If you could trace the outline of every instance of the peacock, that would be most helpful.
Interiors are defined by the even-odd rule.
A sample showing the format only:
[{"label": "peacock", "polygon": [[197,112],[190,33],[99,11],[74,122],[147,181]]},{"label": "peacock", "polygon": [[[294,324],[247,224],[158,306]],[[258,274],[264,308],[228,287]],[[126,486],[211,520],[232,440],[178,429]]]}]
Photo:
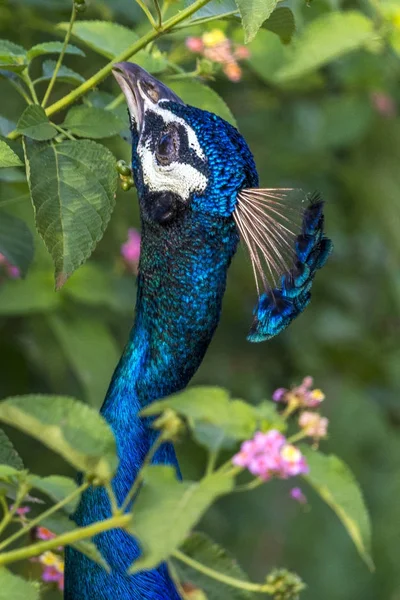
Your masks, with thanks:
[{"label": "peacock", "polygon": [[[148,403],[183,389],[199,367],[219,321],[228,268],[241,238],[249,251],[259,294],[249,337],[250,341],[263,341],[279,333],[304,310],[310,299],[310,290],[316,270],[323,266],[330,252],[331,242],[324,234],[323,204],[319,197],[303,195],[301,200],[292,202],[290,189],[260,189],[254,159],[244,139],[233,126],[214,114],[185,104],[173,91],[135,64],[124,62],[115,65],[113,73],[126,98],[132,134],[132,170],[139,200],[142,234],[135,318],[128,342],[110,384],[101,412],[115,434],[120,464],[112,484],[116,497],[120,504],[131,487],[146,454],[154,441],[156,433],[138,413]],[[66,555],[65,600],[180,600],[165,563],[151,571],[127,575],[127,569],[141,553],[136,540],[123,530],[113,530],[97,535],[95,542],[111,569],[110,573],[74,549],[68,547]],[[83,526],[110,516],[111,510],[107,493],[101,487],[87,489],[74,516],[77,525]],[[173,465],[179,470],[173,445],[165,442],[157,452],[152,462]]]}]

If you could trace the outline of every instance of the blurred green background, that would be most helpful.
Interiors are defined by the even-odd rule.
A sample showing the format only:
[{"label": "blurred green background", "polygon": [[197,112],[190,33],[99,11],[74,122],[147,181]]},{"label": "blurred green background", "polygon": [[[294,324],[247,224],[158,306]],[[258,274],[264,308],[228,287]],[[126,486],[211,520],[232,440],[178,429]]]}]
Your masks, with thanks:
[{"label": "blurred green background", "polygon": [[[270,397],[274,388],[300,382],[304,375],[312,375],[328,397],[323,408],[330,420],[330,436],[322,448],[335,452],[350,465],[362,487],[372,517],[375,572],[369,573],[335,515],[309,490],[305,490],[311,506],[307,510],[294,503],[284,482],[273,482],[256,491],[219,502],[206,516],[201,526],[233,553],[255,581],[275,566],[285,566],[298,572],[308,585],[303,600],[400,600],[400,411],[399,398],[400,376],[400,119],[397,113],[400,99],[400,61],[392,49],[384,45],[348,54],[319,71],[285,86],[274,85],[269,76],[266,32],[262,31],[250,47],[251,57],[242,63],[242,80],[233,84],[221,71],[210,85],[224,98],[254,153],[263,185],[319,190],[326,200],[326,227],[336,249],[315,282],[311,306],[284,334],[262,345],[250,345],[246,340],[256,296],[250,263],[241,248],[231,269],[220,327],[193,383],[225,386],[236,396],[255,402]],[[35,241],[35,262],[25,281],[6,281],[0,287],[0,397],[35,392],[69,394],[99,406],[131,326],[135,296],[135,277],[127,272],[120,255],[120,245],[126,240],[128,227],[140,227],[134,192],[118,192],[117,205],[108,230],[88,263],[74,274],[62,291],[55,294],[51,261],[39,237]],[[69,18],[70,1],[28,0],[21,2],[0,0],[0,36],[28,47],[36,43],[57,38],[53,25]],[[24,219],[33,226],[33,214],[24,177],[15,168],[0,171],[0,207]],[[140,32],[146,25],[133,0],[93,1],[85,17],[116,20]],[[9,430],[28,467],[38,473],[67,472],[67,467],[37,443]],[[340,1],[314,0],[309,6],[301,0],[292,0],[286,4],[292,8],[299,29],[320,14],[339,8]],[[9,120],[16,122],[24,106],[6,80],[0,80],[0,125],[5,135]],[[185,29],[179,35],[167,37],[159,45],[190,71],[195,65],[195,56],[184,47],[185,36],[199,34]],[[194,476],[201,470],[204,458],[199,449],[187,442],[179,448],[184,474]],[[87,78],[106,62],[89,49],[87,60],[69,56],[66,63]],[[105,141],[117,156],[129,161],[129,145],[119,137]],[[242,35],[236,22],[219,23],[229,37],[240,40]],[[117,85],[109,78],[100,88],[117,95]],[[340,8],[355,7],[369,14],[369,5],[345,3]],[[63,95],[70,88],[59,84],[56,94]],[[59,593],[50,590],[46,597],[57,598]]]}]

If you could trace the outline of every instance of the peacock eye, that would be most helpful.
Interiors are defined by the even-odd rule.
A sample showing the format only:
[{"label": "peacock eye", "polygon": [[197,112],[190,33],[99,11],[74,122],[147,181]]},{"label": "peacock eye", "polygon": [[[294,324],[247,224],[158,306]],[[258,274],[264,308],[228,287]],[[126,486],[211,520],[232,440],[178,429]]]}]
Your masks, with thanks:
[{"label": "peacock eye", "polygon": [[179,145],[179,133],[175,130],[168,130],[163,132],[160,136],[156,150],[156,156],[159,163],[163,165],[167,165],[174,161],[178,157]]}]

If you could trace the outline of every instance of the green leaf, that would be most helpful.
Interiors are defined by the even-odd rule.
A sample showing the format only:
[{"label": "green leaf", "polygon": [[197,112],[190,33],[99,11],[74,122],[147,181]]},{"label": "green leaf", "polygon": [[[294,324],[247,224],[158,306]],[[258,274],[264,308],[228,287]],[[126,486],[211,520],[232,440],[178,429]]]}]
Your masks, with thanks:
[{"label": "green leaf", "polygon": [[186,103],[214,113],[221,117],[236,127],[238,127],[236,121],[229,108],[221,97],[212,89],[196,81],[174,81],[168,81],[168,86]]},{"label": "green leaf", "polygon": [[[231,15],[238,12],[238,9],[235,0],[213,0],[198,10],[191,18],[194,21],[201,19],[213,17],[215,18],[219,16],[221,17],[225,15]],[[185,7],[191,6],[194,0],[185,0]]]},{"label": "green leaf", "polygon": [[117,466],[117,457],[114,437],[111,430],[103,418],[92,408],[72,398],[59,396],[28,395],[11,397],[0,403],[0,420],[19,429],[38,440],[60,455],[68,462],[76,468],[103,481],[110,480]]},{"label": "green leaf", "polygon": [[267,18],[271,15],[277,4],[277,0],[235,0],[241,16],[243,28],[245,32],[245,42],[248,43],[254,39],[259,29]]},{"label": "green leaf", "polygon": [[[44,493],[57,503],[73,493],[77,488],[77,486],[73,479],[63,476],[53,475],[45,477],[41,477],[34,475],[30,475],[28,478],[28,482],[32,487],[37,489]],[[69,513],[73,513],[74,512],[79,501],[79,495],[75,499],[64,505],[63,510]]]},{"label": "green leaf", "polygon": [[361,13],[354,11],[348,11],[341,13],[336,12],[325,14],[310,22],[296,41],[290,58],[277,74],[277,79],[281,82],[300,77],[314,70],[349,52],[362,47],[374,37],[373,22]]},{"label": "green leaf", "polygon": [[268,20],[264,22],[263,27],[264,28],[278,35],[284,44],[289,44],[296,30],[295,19],[292,11],[287,7],[278,7],[273,11]]},{"label": "green leaf", "polygon": [[3,466],[7,465],[11,468],[18,470],[23,470],[24,466],[23,462],[21,458],[18,454],[8,437],[2,429],[0,429],[0,462]]},{"label": "green leaf", "polygon": [[115,114],[110,111],[99,108],[84,106],[76,106],[69,111],[63,124],[63,127],[69,130],[75,135],[83,137],[87,137],[96,139],[109,137],[119,133],[126,128],[126,119],[122,120]]},{"label": "green leaf", "polygon": [[221,388],[205,387],[191,388],[160,401],[153,402],[139,414],[148,416],[158,414],[169,408],[186,417],[197,441],[211,450],[214,451],[221,447],[230,447],[238,441],[248,439],[253,435],[257,423],[254,408],[241,400],[231,400],[227,391]]},{"label": "green leaf", "polygon": [[[77,530],[77,528],[73,521],[60,511],[42,520],[40,525],[42,525],[57,535]],[[80,540],[69,545],[104,568],[108,572],[110,571],[109,566],[94,543],[87,539],[85,540]]]},{"label": "green leaf", "polygon": [[120,353],[113,338],[105,325],[96,318],[91,319],[87,317],[83,318],[78,317],[66,319],[52,314],[49,318],[50,325],[70,364],[76,376],[84,387],[87,401],[99,410],[103,401],[114,369],[118,361]]},{"label": "green leaf", "polygon": [[39,593],[40,587],[39,583],[29,582],[22,578],[12,573],[3,567],[0,567],[0,600],[39,600]]},{"label": "green leaf", "polygon": [[[73,30],[73,36],[78,39],[96,52],[109,59],[113,59],[124,51],[139,39],[136,33],[132,30],[119,24],[108,21],[91,20],[75,22]],[[156,49],[151,53],[143,49],[134,55],[134,62],[138,64],[150,72],[160,72],[164,70],[168,63],[164,56]],[[68,29],[70,23],[62,23],[57,26],[64,30]]]},{"label": "green leaf", "polygon": [[2,284],[0,292],[0,315],[4,316],[23,315],[40,312],[46,312],[59,306],[61,302],[61,296],[55,293],[52,281],[51,274],[47,272],[30,272],[24,281],[20,280],[8,280]]},{"label": "green leaf", "polygon": [[[203,533],[193,532],[185,541],[180,549],[184,554],[204,565],[213,569],[225,575],[244,581],[248,581],[248,578],[235,559],[222,547],[216,543]],[[241,590],[212,579],[196,570],[179,561],[172,559],[181,583],[190,583],[204,591],[208,600],[249,600],[257,596],[247,591]]]},{"label": "green leaf", "polygon": [[[82,76],[66,66],[62,65],[58,71],[56,76],[56,80],[60,81],[74,85],[79,85],[85,82],[85,80]],[[49,81],[53,76],[56,66],[56,61],[51,60],[47,60],[43,62],[42,69],[42,76],[34,81],[35,84],[40,82]]]},{"label": "green leaf", "polygon": [[16,153],[12,149],[8,143],[4,140],[0,140],[0,168],[18,166],[22,166],[23,164]]},{"label": "green leaf", "polygon": [[7,480],[15,476],[20,476],[24,474],[24,472],[18,470],[13,467],[7,465],[1,464],[0,465],[0,479],[3,480]]},{"label": "green leaf", "polygon": [[[39,56],[49,54],[60,54],[63,48],[63,42],[53,41],[51,42],[46,42],[35,45],[27,52],[28,62]],[[79,48],[73,45],[68,44],[65,51],[66,54],[75,55],[85,56],[85,53]]]},{"label": "green leaf", "polygon": [[24,277],[32,261],[34,252],[33,239],[31,232],[25,222],[18,218],[3,211],[0,211],[0,254],[3,254],[10,263],[20,269]]},{"label": "green leaf", "polygon": [[14,43],[7,40],[0,40],[0,69],[4,69],[12,71],[19,72],[23,71],[26,67],[26,52],[24,48]]},{"label": "green leaf", "polygon": [[311,449],[307,446],[301,446],[301,450],[310,466],[310,474],[303,476],[306,480],[317,492],[321,497],[336,513],[348,532],[362,558],[371,570],[375,569],[371,555],[371,526],[368,512],[359,486],[348,466],[344,462],[334,455],[325,455]]},{"label": "green leaf", "polygon": [[181,482],[177,480],[175,469],[171,466],[156,466],[147,467],[144,471],[143,485],[133,507],[133,515],[130,531],[139,541],[143,554],[134,563],[130,569],[131,573],[153,568],[170,556],[172,552],[180,546],[192,528],[196,524],[207,509],[219,496],[230,492],[233,488],[233,477],[226,474],[211,474],[199,482]]},{"label": "green leaf", "polygon": [[103,146],[88,140],[66,141],[56,145],[28,143],[24,143],[29,186],[35,211],[36,225],[55,263],[56,288],[60,288],[68,278],[90,255],[101,238],[109,221],[114,206],[117,183],[114,155]]},{"label": "green leaf", "polygon": [[54,126],[50,122],[43,108],[37,105],[29,105],[24,111],[17,124],[17,128],[18,132],[28,137],[41,141],[51,139],[57,135],[57,131]]}]

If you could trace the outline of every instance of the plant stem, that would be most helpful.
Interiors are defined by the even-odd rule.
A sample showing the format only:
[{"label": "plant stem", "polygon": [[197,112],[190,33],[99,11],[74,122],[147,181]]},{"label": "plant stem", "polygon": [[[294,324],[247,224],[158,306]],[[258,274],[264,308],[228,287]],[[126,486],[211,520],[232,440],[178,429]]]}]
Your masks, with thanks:
[{"label": "plant stem", "polygon": [[[104,80],[110,74],[115,63],[127,60],[148,44],[170,30],[178,24],[188,18],[198,10],[211,1],[209,0],[197,0],[185,9],[179,12],[163,23],[160,29],[150,31],[107,64],[94,75],[69,93],[46,109],[46,114],[50,116],[62,110],[74,102]],[[14,130],[6,136],[10,139],[16,139],[20,135],[17,130]]]},{"label": "plant stem", "polygon": [[146,15],[151,25],[154,29],[158,29],[157,25],[150,11],[144,2],[145,1],[140,0],[136,0],[137,3],[141,8]]},{"label": "plant stem", "polygon": [[117,499],[114,492],[111,482],[108,482],[105,484],[105,488],[107,492],[110,502],[112,510],[113,515],[118,513],[119,512]]},{"label": "plant stem", "polygon": [[218,452],[219,451],[215,450],[214,451],[210,451],[208,455],[208,459],[206,469],[206,475],[212,474],[215,468],[216,463],[218,456]]},{"label": "plant stem", "polygon": [[12,520],[18,509],[22,501],[29,490],[29,486],[24,482],[22,482],[19,487],[15,501],[11,509],[7,509],[7,511],[4,516],[0,524],[0,534],[5,530]]},{"label": "plant stem", "polygon": [[76,18],[77,12],[75,8],[75,3],[73,6],[69,24],[68,29],[65,36],[63,46],[61,52],[59,56],[52,76],[42,101],[41,105],[44,109],[46,105],[53,88],[60,68],[62,64],[69,41],[74,23]]},{"label": "plant stem", "polygon": [[289,437],[287,441],[292,444],[301,440],[310,436],[303,430],[300,430],[300,431],[293,435],[294,436]]},{"label": "plant stem", "polygon": [[54,123],[51,124],[64,136],[70,139],[71,140],[75,140],[76,138],[70,133],[66,130],[64,129],[60,126]]},{"label": "plant stem", "polygon": [[159,30],[162,26],[162,14],[158,0],[153,0],[154,2],[155,7],[157,15],[157,19],[158,19],[157,23],[157,27]]},{"label": "plant stem", "polygon": [[39,104],[39,102],[34,85],[30,77],[28,72],[27,71],[22,74],[22,77],[24,81],[28,87],[31,94],[32,99],[35,104]]},{"label": "plant stem", "polygon": [[142,465],[140,470],[137,475],[135,480],[132,486],[124,500],[119,510],[120,513],[124,513],[127,508],[137,492],[141,483],[143,479],[143,474],[144,470],[151,462],[156,452],[164,440],[162,432],[157,438],[153,444],[145,457]]},{"label": "plant stem", "polygon": [[230,11],[228,12],[203,18],[195,19],[187,23],[174,27],[173,31],[176,31],[182,29],[188,28],[207,23],[212,21],[219,20],[232,16],[239,14],[237,11]]},{"label": "plant stem", "polygon": [[116,97],[108,104],[105,107],[106,110],[112,110],[116,108],[123,102],[125,97],[123,93],[121,93]]},{"label": "plant stem", "polygon": [[124,514],[122,515],[116,515],[110,518],[90,525],[82,528],[78,528],[74,530],[60,535],[50,540],[36,543],[26,547],[0,554],[0,566],[39,555],[48,550],[62,546],[70,545],[82,540],[93,537],[99,533],[112,529],[119,528],[123,528],[127,526],[132,518],[130,514]]},{"label": "plant stem", "polygon": [[246,484],[236,486],[233,491],[234,493],[239,492],[251,491],[259,487],[265,483],[266,482],[259,478],[256,478]]},{"label": "plant stem", "polygon": [[194,569],[213,579],[221,582],[236,588],[251,592],[255,592],[272,594],[274,591],[273,586],[266,584],[257,584],[244,581],[235,578],[224,574],[217,571],[200,563],[196,560],[186,555],[182,552],[178,550],[174,550],[173,557]]},{"label": "plant stem", "polygon": [[73,500],[88,488],[90,484],[85,482],[68,496],[50,508],[28,523],[18,531],[14,534],[5,540],[0,544],[0,550],[7,547],[13,542],[21,537],[28,532],[46,518]]}]

